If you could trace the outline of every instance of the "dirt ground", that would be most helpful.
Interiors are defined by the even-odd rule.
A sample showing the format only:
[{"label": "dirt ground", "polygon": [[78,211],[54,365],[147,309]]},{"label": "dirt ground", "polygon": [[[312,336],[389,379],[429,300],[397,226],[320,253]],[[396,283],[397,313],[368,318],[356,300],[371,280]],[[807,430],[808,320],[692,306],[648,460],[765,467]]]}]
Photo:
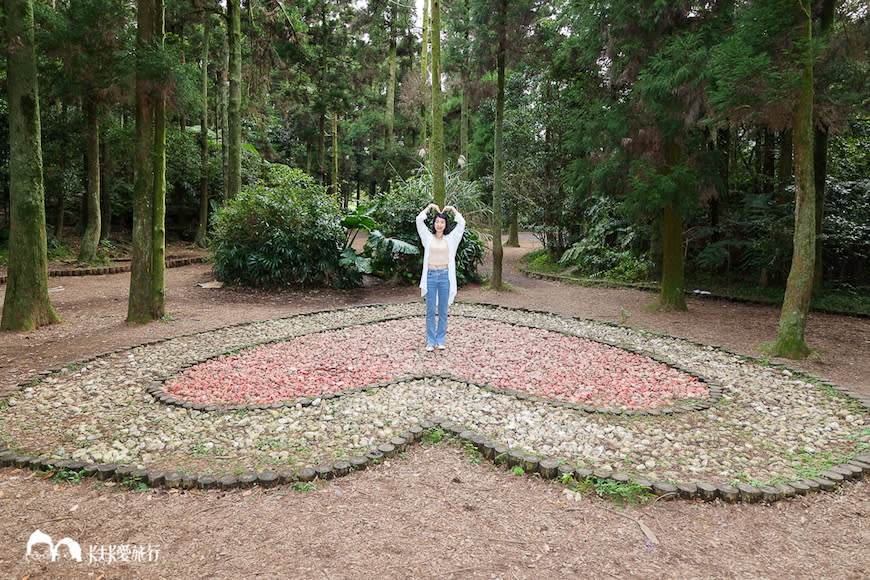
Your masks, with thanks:
[{"label": "dirt ground", "polygon": [[[0,468],[0,571],[4,578],[230,578],[240,577],[345,578],[367,575],[388,578],[536,578],[560,576],[691,578],[870,578],[870,479],[847,484],[840,490],[763,505],[658,501],[649,506],[620,508],[591,496],[569,501],[558,484],[509,474],[488,464],[474,465],[458,447],[415,446],[406,459],[394,460],[302,493],[288,488],[194,492],[156,490],[127,492],[86,481],[80,484],[53,483],[29,471]],[[120,347],[250,321],[348,305],[420,300],[417,287],[380,285],[352,291],[287,292],[269,293],[198,286],[213,279],[208,264],[199,264],[166,270],[168,320],[143,326],[125,325],[129,274],[49,278],[51,301],[65,322],[27,333],[0,332],[0,393],[43,371]],[[460,289],[458,300],[536,309],[630,325],[719,346],[751,356],[761,356],[758,345],[775,337],[779,309],[692,298],[687,313],[653,314],[643,309],[655,295],[634,290],[594,289],[527,278],[516,270],[517,259],[535,246],[534,239],[525,238],[521,249],[506,249],[505,280],[513,289],[498,293],[480,286]],[[811,360],[790,364],[870,396],[870,320],[812,313],[807,326],[808,341],[821,355]],[[28,538],[37,528],[56,541],[66,536],[81,544],[83,561],[25,561]]]}]

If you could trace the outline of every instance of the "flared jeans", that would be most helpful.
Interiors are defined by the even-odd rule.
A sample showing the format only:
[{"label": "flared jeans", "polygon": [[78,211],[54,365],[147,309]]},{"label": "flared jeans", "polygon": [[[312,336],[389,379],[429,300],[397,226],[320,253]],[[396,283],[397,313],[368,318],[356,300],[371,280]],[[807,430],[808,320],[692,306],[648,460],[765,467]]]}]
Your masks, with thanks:
[{"label": "flared jeans", "polygon": [[427,269],[426,317],[426,329],[427,345],[432,346],[442,345],[446,344],[447,314],[450,286],[447,267],[442,269]]}]

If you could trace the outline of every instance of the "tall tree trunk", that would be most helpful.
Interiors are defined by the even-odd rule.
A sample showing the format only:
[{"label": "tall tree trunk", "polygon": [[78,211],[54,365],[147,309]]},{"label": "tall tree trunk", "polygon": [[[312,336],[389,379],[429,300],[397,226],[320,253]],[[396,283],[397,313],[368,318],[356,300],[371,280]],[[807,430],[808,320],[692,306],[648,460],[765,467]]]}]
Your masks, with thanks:
[{"label": "tall tree trunk", "polygon": [[813,285],[812,294],[817,297],[822,294],[824,278],[823,265],[823,229],[827,164],[828,132],[826,128],[815,127],[814,132],[814,172],[815,206],[815,233],[816,237]]},{"label": "tall tree trunk", "polygon": [[468,171],[468,151],[469,129],[469,115],[468,106],[469,104],[468,77],[467,73],[463,73],[461,96],[460,123],[460,159],[459,163],[460,175],[460,179],[467,179]]},{"label": "tall tree trunk", "polygon": [[[805,49],[801,57],[801,77],[793,116],[795,179],[796,190],[794,246],[792,262],[781,312],[777,336],[771,352],[776,355],[795,359],[805,357],[810,351],[805,338],[806,322],[811,297],[815,263],[816,223],[813,140],[814,136],[813,103],[813,57],[811,49]],[[812,21],[809,14],[809,6],[804,6],[804,0],[800,1],[800,28],[806,36],[807,45],[812,43]]]},{"label": "tall tree trunk", "polygon": [[505,247],[520,247],[518,236],[518,232],[519,228],[518,223],[518,213],[514,210],[510,215],[509,231],[508,238],[505,243]]},{"label": "tall tree trunk", "polygon": [[386,103],[386,125],[385,148],[388,159],[391,159],[394,139],[395,101],[397,66],[397,45],[395,21],[397,17],[396,3],[391,3],[390,8],[390,27],[389,50],[389,79],[387,88]]},{"label": "tall tree trunk", "polygon": [[201,52],[201,79],[202,111],[200,121],[200,174],[198,226],[194,242],[198,247],[204,247],[206,243],[208,220],[209,199],[208,180],[208,86],[209,82],[208,71],[211,18],[207,14],[203,19],[203,36]]},{"label": "tall tree trunk", "polygon": [[[60,240],[64,237],[63,233],[65,225],[65,207],[66,197],[64,187],[58,187],[56,192],[57,198],[57,205],[54,224],[53,235]],[[68,160],[65,147],[59,154],[58,163],[60,174],[65,176]],[[62,122],[65,126],[68,122],[68,107],[63,102],[58,105],[62,118]]]},{"label": "tall tree trunk", "polygon": [[682,218],[679,208],[674,204],[664,207],[662,218],[662,277],[660,294],[656,307],[661,310],[687,310],[685,298],[684,263],[682,241]]},{"label": "tall tree trunk", "polygon": [[34,38],[33,6],[31,0],[6,0],[7,95],[8,99],[10,154],[9,165],[10,195],[10,219],[8,272],[7,285],[0,328],[14,330],[31,330],[40,326],[61,321],[50,304],[47,286],[48,268],[41,141],[41,131]]},{"label": "tall tree trunk", "polygon": [[155,8],[153,0],[139,0],[137,6],[137,47],[138,51],[135,94],[136,138],[134,164],[132,242],[131,255],[131,271],[127,321],[131,323],[148,323],[151,319],[153,208],[153,168],[152,157],[154,150],[154,109],[151,92],[152,84],[146,73],[147,54],[153,47]]},{"label": "tall tree trunk", "polygon": [[332,117],[332,167],[331,186],[333,195],[338,196],[340,192],[339,189],[339,159],[338,126],[338,113],[333,110]]},{"label": "tall tree trunk", "polygon": [[[165,224],[166,202],[166,99],[162,93],[155,103],[154,165],[152,239],[151,317],[155,320],[161,319],[165,313]],[[158,47],[162,50],[165,42],[165,7],[164,0],[155,0],[155,34]]]},{"label": "tall tree trunk", "polygon": [[106,194],[100,196],[100,211],[101,215],[100,240],[109,240],[112,232],[111,227],[112,209],[109,192],[111,187],[111,180],[115,169],[107,146],[106,142],[102,142],[100,149],[101,160],[100,169],[101,174],[100,183],[101,192],[106,192]]},{"label": "tall tree trunk", "polygon": [[[656,306],[660,310],[687,310],[685,298],[685,286],[682,225],[682,217],[679,206],[676,200],[663,209],[662,220],[662,273],[660,293]],[[665,165],[668,172],[680,162],[681,158],[680,146],[675,143],[667,143],[664,147]]]},{"label": "tall tree trunk", "polygon": [[325,130],[326,117],[325,113],[321,112],[318,118],[318,139],[317,164],[318,182],[322,185],[326,185],[325,152],[326,128]]},{"label": "tall tree trunk", "polygon": [[793,133],[790,128],[782,131],[780,140],[779,157],[777,166],[776,195],[777,202],[785,202],[787,197],[786,190],[792,179],[793,175],[792,153],[793,149]]},{"label": "tall tree trunk", "polygon": [[[430,21],[429,8],[430,0],[423,0],[423,14],[421,50],[421,90],[425,90],[425,87],[428,81],[428,55],[430,36],[429,25]],[[420,107],[421,140],[420,143],[421,150],[428,151],[428,131],[427,114],[425,102],[424,100]]]},{"label": "tall tree trunk", "polygon": [[433,200],[440,208],[445,205],[446,191],[444,140],[443,115],[441,82],[440,27],[440,0],[432,0],[431,7],[431,36],[432,58],[431,68],[432,94],[432,128],[431,151],[431,169],[433,176]]},{"label": "tall tree trunk", "polygon": [[229,125],[228,121],[229,81],[229,48],[228,35],[224,35],[224,39],[220,89],[217,94],[219,105],[219,119],[223,176],[223,200],[229,199],[229,151]]},{"label": "tall tree trunk", "polygon": [[[815,130],[814,153],[815,212],[816,239],[813,288],[813,295],[819,297],[823,289],[824,274],[823,261],[823,223],[825,204],[827,167],[828,129],[824,126],[816,126]],[[836,5],[836,0],[823,0],[819,28],[820,34],[826,41],[833,24]]]},{"label": "tall tree trunk", "polygon": [[101,231],[100,180],[100,127],[98,114],[95,104],[87,100],[84,106],[86,122],[85,136],[87,168],[86,209],[86,225],[82,239],[78,258],[79,262],[91,263],[97,259]]},{"label": "tall tree trunk", "polygon": [[240,0],[227,0],[227,31],[229,55],[229,86],[227,124],[229,133],[227,150],[228,160],[227,188],[226,197],[232,200],[241,190],[241,150],[242,132],[241,109],[242,57],[241,51]]},{"label": "tall tree trunk", "polygon": [[502,0],[497,4],[500,11],[496,64],[497,74],[496,114],[494,136],[494,153],[492,215],[491,231],[492,237],[492,271],[490,283],[492,288],[498,290],[502,289],[503,258],[502,233],[502,204],[503,166],[502,162],[503,148],[504,103],[505,95],[506,39],[506,0]]}]

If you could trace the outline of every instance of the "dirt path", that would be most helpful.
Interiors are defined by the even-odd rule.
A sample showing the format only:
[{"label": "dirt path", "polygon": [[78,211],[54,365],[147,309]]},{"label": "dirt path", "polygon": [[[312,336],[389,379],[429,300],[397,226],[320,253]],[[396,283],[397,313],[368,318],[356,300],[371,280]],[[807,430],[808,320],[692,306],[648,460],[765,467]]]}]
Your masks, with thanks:
[{"label": "dirt path", "polygon": [[[451,446],[417,447],[405,459],[382,464],[361,474],[331,482],[305,494],[288,489],[191,492],[120,492],[88,481],[77,485],[46,482],[31,472],[0,468],[0,570],[9,578],[235,578],[241,576],[309,578],[351,578],[362,574],[387,578],[538,578],[558,576],[631,577],[862,578],[870,575],[870,481],[847,484],[841,493],[821,494],[764,505],[731,505],[660,501],[644,508],[615,511],[613,505],[588,497],[578,503],[567,499],[557,484],[509,475],[486,464],[477,465]],[[172,319],[136,328],[124,324],[129,274],[49,279],[52,303],[66,322],[30,333],[0,333],[0,389],[8,389],[41,371],[126,345],[244,322],[354,304],[394,302],[420,299],[416,287],[372,287],[351,292],[263,293],[199,287],[212,279],[207,264],[167,270],[167,303]],[[655,296],[634,290],[591,289],[525,278],[515,270],[516,260],[534,245],[526,239],[521,249],[506,249],[505,279],[515,289],[498,293],[478,287],[460,289],[459,299],[531,308],[615,322],[628,311],[627,324],[688,338],[758,357],[757,344],[774,338],[779,310],[690,298],[688,314],[649,314],[643,309]],[[870,320],[813,314],[808,323],[808,340],[825,358],[795,365],[870,395]],[[84,563],[24,561],[27,538],[38,528],[56,540],[67,536],[82,544]],[[158,561],[130,562],[130,548],[149,548]]]}]

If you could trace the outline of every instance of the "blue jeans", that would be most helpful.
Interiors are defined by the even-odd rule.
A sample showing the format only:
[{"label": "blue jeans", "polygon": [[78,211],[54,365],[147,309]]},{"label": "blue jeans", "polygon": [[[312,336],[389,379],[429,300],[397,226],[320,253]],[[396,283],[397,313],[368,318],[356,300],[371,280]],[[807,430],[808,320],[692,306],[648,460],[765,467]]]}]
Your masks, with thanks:
[{"label": "blue jeans", "polygon": [[[448,268],[435,270],[429,269],[427,273],[426,318],[426,328],[427,344],[433,346],[446,343],[447,313],[449,294],[449,285]],[[437,326],[436,323],[436,309],[437,311]]]}]

